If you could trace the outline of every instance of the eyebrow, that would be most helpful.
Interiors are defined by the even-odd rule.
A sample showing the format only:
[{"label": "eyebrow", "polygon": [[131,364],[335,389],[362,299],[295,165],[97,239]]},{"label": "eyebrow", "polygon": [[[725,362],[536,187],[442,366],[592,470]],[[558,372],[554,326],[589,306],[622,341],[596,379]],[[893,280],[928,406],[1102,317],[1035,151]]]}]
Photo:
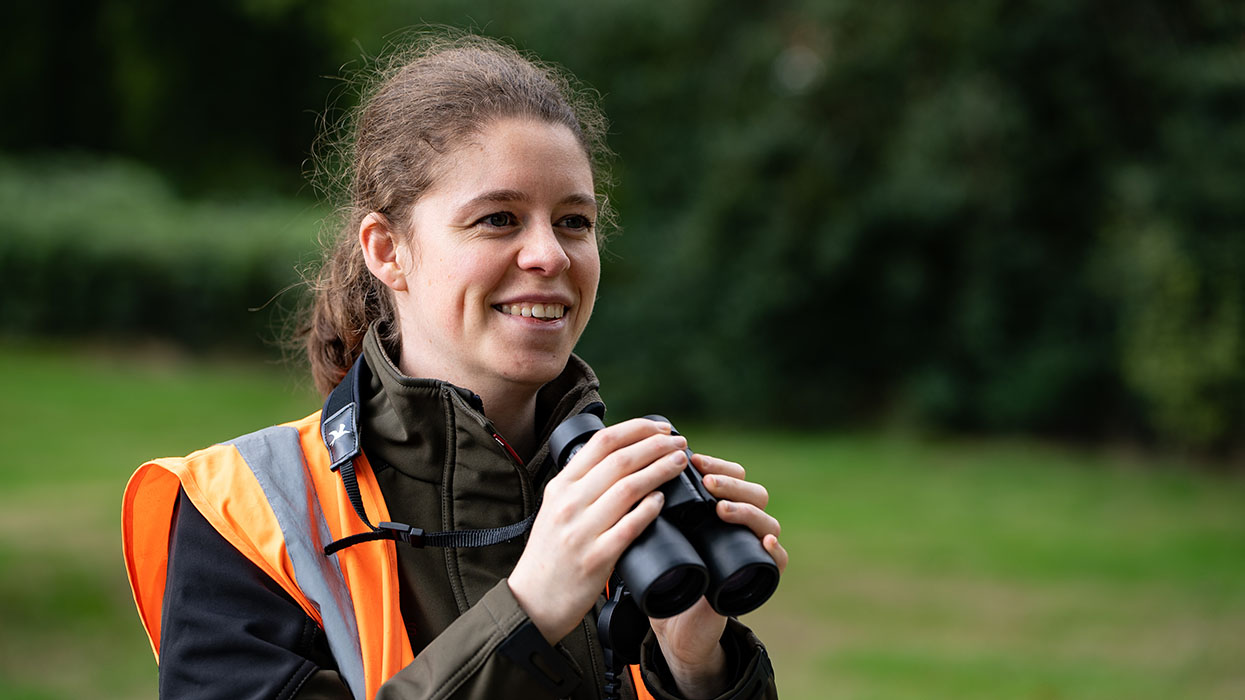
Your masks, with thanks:
[{"label": "eyebrow", "polygon": [[[487,192],[475,197],[463,205],[464,210],[482,202],[494,202],[498,203],[519,202],[525,203],[530,201],[530,197],[526,193],[516,190],[502,189]],[[579,205],[599,207],[598,201],[595,197],[580,193],[574,193],[562,199],[558,205]]]}]

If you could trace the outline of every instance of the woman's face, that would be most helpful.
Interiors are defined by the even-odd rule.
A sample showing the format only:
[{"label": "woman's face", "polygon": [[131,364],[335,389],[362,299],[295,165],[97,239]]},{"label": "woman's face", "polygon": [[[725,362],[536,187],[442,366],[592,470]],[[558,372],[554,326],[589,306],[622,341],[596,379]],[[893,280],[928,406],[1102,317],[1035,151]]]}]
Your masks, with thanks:
[{"label": "woman's face", "polygon": [[595,226],[597,213],[592,172],[583,148],[567,127],[526,119],[503,119],[490,123],[479,134],[443,157],[440,177],[412,208],[408,244],[398,253],[408,292],[394,294],[402,338],[401,370],[409,375],[439,378],[481,393],[542,386],[560,373],[592,313],[600,272]]}]

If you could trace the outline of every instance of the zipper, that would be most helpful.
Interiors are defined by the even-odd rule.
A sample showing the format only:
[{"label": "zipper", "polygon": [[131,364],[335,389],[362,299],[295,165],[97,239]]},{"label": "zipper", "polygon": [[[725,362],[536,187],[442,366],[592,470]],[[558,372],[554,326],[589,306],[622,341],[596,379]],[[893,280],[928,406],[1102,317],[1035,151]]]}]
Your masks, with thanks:
[{"label": "zipper", "polygon": [[533,490],[527,470],[522,459],[512,447],[492,426],[490,421],[486,426],[495,441],[499,445],[512,461],[520,481],[523,503],[523,511],[526,516],[529,511],[537,508],[538,506],[533,495]]},{"label": "zipper", "polygon": [[510,445],[499,433],[492,431],[492,436],[497,443],[501,446],[515,463],[518,467],[525,467],[524,462],[514,449]]},{"label": "zipper", "polygon": [[519,477],[523,503],[523,510],[525,514],[536,508],[535,498],[529,476],[523,460],[518,454],[495,429],[491,421],[472,405],[459,393],[447,385],[443,390],[453,404],[457,404],[485,430],[489,433],[511,462]]}]

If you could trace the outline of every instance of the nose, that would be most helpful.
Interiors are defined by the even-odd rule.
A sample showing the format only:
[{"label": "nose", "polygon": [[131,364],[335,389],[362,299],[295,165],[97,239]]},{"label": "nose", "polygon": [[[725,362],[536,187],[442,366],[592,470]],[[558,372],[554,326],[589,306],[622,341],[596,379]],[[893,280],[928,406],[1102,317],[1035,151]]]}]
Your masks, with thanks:
[{"label": "nose", "polygon": [[521,238],[521,245],[517,259],[520,269],[536,272],[545,276],[556,276],[570,267],[570,261],[562,242],[550,223],[543,223],[527,227]]}]

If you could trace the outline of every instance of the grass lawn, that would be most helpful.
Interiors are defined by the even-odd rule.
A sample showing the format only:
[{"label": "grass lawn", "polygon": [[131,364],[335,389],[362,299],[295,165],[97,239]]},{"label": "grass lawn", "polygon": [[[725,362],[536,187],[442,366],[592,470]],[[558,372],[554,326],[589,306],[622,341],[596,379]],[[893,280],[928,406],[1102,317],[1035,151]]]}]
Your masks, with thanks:
[{"label": "grass lawn", "polygon": [[[746,619],[770,645],[783,698],[1245,698],[1245,478],[1022,442],[935,442],[885,436],[777,434],[688,428],[693,448],[740,461],[769,488],[793,560],[776,597]],[[0,346],[0,433],[7,450],[0,467],[6,488],[0,495],[0,698],[155,697],[155,667],[125,582],[119,543],[120,495],[131,470],[147,458],[176,454],[309,413],[319,400],[281,367],[235,361],[192,361],[147,349],[135,355],[13,343]]]}]

